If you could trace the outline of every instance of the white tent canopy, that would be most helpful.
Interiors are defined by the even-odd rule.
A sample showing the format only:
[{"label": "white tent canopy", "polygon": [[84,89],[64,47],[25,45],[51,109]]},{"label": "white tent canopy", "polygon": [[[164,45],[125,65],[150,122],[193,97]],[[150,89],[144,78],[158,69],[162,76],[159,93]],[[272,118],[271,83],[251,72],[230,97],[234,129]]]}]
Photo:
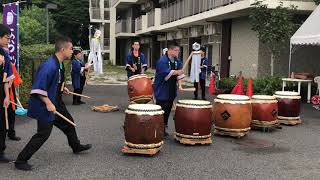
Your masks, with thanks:
[{"label": "white tent canopy", "polygon": [[290,48],[289,67],[289,75],[291,71],[291,62],[292,46],[295,45],[320,45],[320,4],[312,13],[302,25],[295,33],[291,38],[290,41]]}]

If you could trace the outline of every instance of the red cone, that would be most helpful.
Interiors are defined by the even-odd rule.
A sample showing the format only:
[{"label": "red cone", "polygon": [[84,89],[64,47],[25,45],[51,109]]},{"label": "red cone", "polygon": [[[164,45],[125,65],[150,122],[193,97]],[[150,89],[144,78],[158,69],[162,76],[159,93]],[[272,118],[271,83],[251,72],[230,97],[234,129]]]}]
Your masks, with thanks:
[{"label": "red cone", "polygon": [[253,78],[249,77],[248,82],[246,95],[250,97],[252,97],[253,93],[252,80],[252,79]]},{"label": "red cone", "polygon": [[214,81],[215,81],[213,73],[211,73],[210,77],[209,92],[212,96],[215,92],[215,88]]},{"label": "red cone", "polygon": [[243,87],[242,83],[243,79],[241,75],[240,75],[239,79],[237,83],[233,89],[231,93],[232,94],[244,95],[243,91]]}]

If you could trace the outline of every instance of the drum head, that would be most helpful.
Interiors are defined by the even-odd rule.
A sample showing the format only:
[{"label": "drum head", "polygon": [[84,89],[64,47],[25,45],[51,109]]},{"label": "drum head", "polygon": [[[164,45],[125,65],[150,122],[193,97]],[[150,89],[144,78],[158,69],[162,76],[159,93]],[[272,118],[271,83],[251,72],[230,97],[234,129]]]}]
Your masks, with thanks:
[{"label": "drum head", "polygon": [[130,106],[129,104],[128,110],[135,111],[143,111],[147,112],[162,111],[161,106],[152,104],[131,104]]},{"label": "drum head", "polygon": [[129,80],[141,78],[147,78],[149,77],[145,74],[137,74],[139,75],[134,75],[129,78]]},{"label": "drum head", "polygon": [[277,91],[276,90],[275,95],[286,96],[299,96],[301,95],[297,92],[287,91]]},{"label": "drum head", "polygon": [[178,100],[178,104],[188,105],[201,106],[207,106],[212,104],[208,101],[200,100]]},{"label": "drum head", "polygon": [[261,100],[274,100],[277,99],[273,96],[267,95],[254,95],[253,94],[252,99]]},{"label": "drum head", "polygon": [[221,94],[217,96],[217,99],[225,100],[229,100],[244,101],[248,101],[251,99],[247,96],[242,95],[230,94]]}]

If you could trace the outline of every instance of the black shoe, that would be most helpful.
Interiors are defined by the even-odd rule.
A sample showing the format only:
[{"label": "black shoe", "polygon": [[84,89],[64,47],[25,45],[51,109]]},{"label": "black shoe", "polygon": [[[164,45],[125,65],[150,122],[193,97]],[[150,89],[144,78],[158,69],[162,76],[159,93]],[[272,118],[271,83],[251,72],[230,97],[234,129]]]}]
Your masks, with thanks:
[{"label": "black shoe", "polygon": [[27,171],[31,171],[32,169],[32,165],[28,164],[28,162],[15,162],[15,168],[20,170]]},{"label": "black shoe", "polygon": [[8,135],[9,139],[15,141],[20,141],[21,139],[21,138],[15,135]]},{"label": "black shoe", "polygon": [[83,151],[85,151],[91,149],[92,145],[91,144],[81,145],[81,144],[77,147],[79,148],[73,149],[73,153],[77,154]]},{"label": "black shoe", "polygon": [[193,100],[198,100],[198,98],[196,97],[194,97]]},{"label": "black shoe", "polygon": [[9,163],[15,161],[13,160],[8,158],[3,155],[0,155],[0,163]]},{"label": "black shoe", "polygon": [[80,101],[78,102],[81,104],[86,104],[86,102]]},{"label": "black shoe", "polygon": [[80,103],[78,102],[73,102],[72,105],[80,105]]},{"label": "black shoe", "polygon": [[203,100],[207,100],[204,96],[202,99]]}]

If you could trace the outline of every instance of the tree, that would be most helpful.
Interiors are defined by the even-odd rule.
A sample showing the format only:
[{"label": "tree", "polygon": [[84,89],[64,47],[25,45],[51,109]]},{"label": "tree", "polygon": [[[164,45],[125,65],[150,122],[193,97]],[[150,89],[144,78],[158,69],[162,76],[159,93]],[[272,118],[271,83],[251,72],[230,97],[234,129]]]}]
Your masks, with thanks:
[{"label": "tree", "polygon": [[267,5],[262,3],[262,1],[257,1],[251,5],[254,7],[249,16],[251,25],[252,25],[252,30],[256,31],[258,37],[262,43],[266,44],[271,54],[271,60],[270,64],[271,68],[271,75],[273,75],[274,63],[275,59],[279,58],[281,52],[284,48],[288,46],[290,38],[298,28],[298,25],[294,23],[294,12],[296,9],[295,5],[288,8],[284,7],[282,2],[274,9],[268,9]]},{"label": "tree", "polygon": [[57,23],[56,26],[57,29],[60,34],[66,35],[72,38],[75,45],[80,45],[85,48],[85,47],[89,47],[87,41],[88,37],[89,15],[89,1],[87,0],[56,0],[58,1],[54,1],[58,4],[58,10],[54,12],[53,11],[53,16]]},{"label": "tree", "polygon": [[320,0],[315,0],[313,1],[317,4],[315,5],[319,5],[320,4]]}]

